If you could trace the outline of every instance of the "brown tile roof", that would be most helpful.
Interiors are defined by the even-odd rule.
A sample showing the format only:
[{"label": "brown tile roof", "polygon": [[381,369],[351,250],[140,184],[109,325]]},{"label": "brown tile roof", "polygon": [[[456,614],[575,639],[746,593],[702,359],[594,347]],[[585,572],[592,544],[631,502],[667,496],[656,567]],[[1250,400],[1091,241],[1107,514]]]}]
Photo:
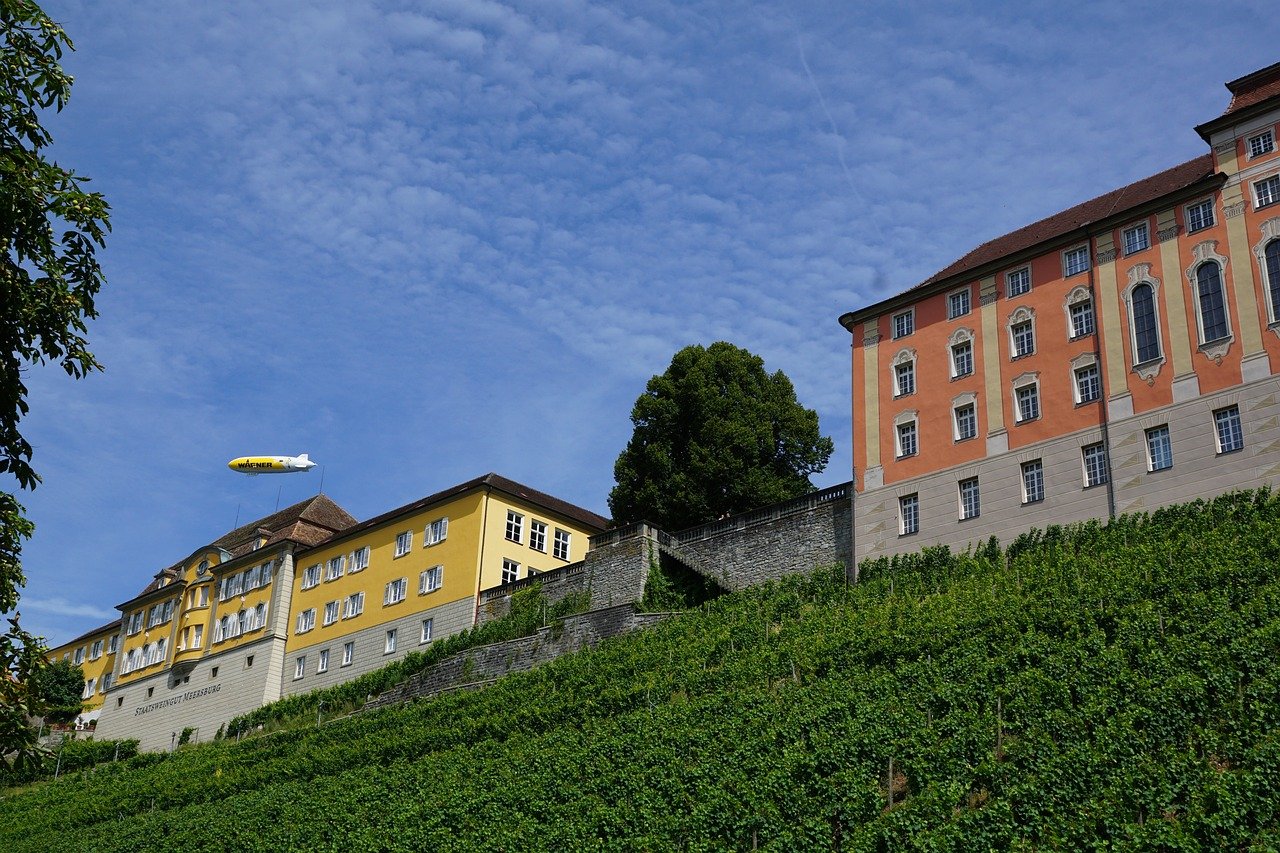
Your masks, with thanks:
[{"label": "brown tile roof", "polygon": [[[293,541],[305,546],[312,546],[357,523],[356,519],[325,495],[319,494],[232,530],[197,551],[213,548],[219,548],[231,554],[233,558],[252,552],[258,536],[266,536],[264,547],[283,541]],[[163,580],[179,577],[184,560],[160,571],[138,595],[118,607],[123,607],[161,588]]]},{"label": "brown tile roof", "polygon": [[1211,154],[1207,154],[1082,203],[982,244],[922,282],[897,295],[843,316],[840,321],[846,325],[875,315],[905,294],[931,287],[952,279],[972,276],[977,271],[1024,251],[1064,238],[1088,225],[1097,223],[1201,182],[1214,174]]},{"label": "brown tile roof", "polygon": [[595,513],[494,473],[490,473],[432,494],[411,503],[381,514],[337,533],[332,538],[344,537],[362,532],[402,516],[417,512],[432,505],[484,487],[489,487],[540,506],[552,512],[576,521],[589,528],[602,532],[609,524],[609,520]]},{"label": "brown tile roof", "polygon": [[1280,94],[1280,63],[1277,63],[1225,84],[1232,95],[1231,101],[1223,115],[1228,115],[1266,100]]}]

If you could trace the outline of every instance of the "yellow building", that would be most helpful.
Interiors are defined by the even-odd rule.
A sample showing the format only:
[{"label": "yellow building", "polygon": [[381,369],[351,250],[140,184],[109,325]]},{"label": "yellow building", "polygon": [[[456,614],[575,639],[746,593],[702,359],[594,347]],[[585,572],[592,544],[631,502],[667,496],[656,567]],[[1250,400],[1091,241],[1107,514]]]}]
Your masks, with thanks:
[{"label": "yellow building", "polygon": [[123,618],[56,649],[51,655],[89,656],[100,639],[103,653],[86,672],[86,695],[93,695],[99,738],[138,738],[144,751],[169,748],[189,729],[188,739],[208,741],[227,720],[281,697],[349,680],[476,623],[479,590],[583,560],[590,536],[606,527],[604,517],[491,473],[360,523],[323,494],[234,530],[158,573],[140,594],[118,606]]},{"label": "yellow building", "polygon": [[82,713],[75,720],[76,727],[82,727],[96,721],[104,702],[105,694],[113,686],[115,662],[120,636],[121,619],[118,619],[89,631],[50,651],[46,657],[51,661],[62,659],[82,668],[85,678]]}]

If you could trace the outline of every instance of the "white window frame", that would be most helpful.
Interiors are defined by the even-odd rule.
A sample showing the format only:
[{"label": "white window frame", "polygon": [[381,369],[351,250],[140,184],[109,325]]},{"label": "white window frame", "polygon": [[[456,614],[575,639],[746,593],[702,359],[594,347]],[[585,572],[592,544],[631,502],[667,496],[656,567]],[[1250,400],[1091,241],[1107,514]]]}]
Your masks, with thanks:
[{"label": "white window frame", "polygon": [[917,355],[914,349],[904,348],[895,355],[891,365],[891,379],[894,399],[912,395],[917,391],[916,363]]},{"label": "white window frame", "polygon": [[[1087,286],[1081,285],[1072,289],[1064,301],[1063,305],[1067,326],[1067,335],[1069,340],[1074,341],[1088,337],[1096,333],[1097,323],[1096,313],[1092,294]],[[1078,318],[1081,322],[1077,323]]]},{"label": "white window frame", "polygon": [[899,497],[899,536],[907,536],[917,534],[920,529],[920,517],[919,496],[917,492]]},{"label": "white window frame", "polygon": [[325,565],[324,581],[329,582],[341,578],[344,573],[346,560],[344,555],[338,555],[328,559]]},{"label": "white window frame", "polygon": [[395,541],[394,558],[402,557],[410,553],[412,549],[413,532],[410,530],[397,533]]},{"label": "white window frame", "polygon": [[507,540],[519,544],[523,544],[524,528],[524,520],[525,516],[521,513],[508,509],[507,511],[504,534]]},{"label": "white window frame", "polygon": [[306,655],[301,655],[296,657],[295,662],[295,672],[293,680],[299,680],[303,678],[305,674],[306,660]]},{"label": "white window frame", "polygon": [[954,320],[969,314],[971,310],[971,288],[967,286],[948,293],[946,302],[948,320]]},{"label": "white window frame", "polygon": [[555,528],[553,536],[553,557],[567,561],[571,558],[571,532],[560,528]]},{"label": "white window frame", "polygon": [[981,516],[981,505],[980,484],[977,475],[959,480],[957,484],[958,488],[958,504],[959,508],[958,517],[960,522]]},{"label": "white window frame", "polygon": [[[1038,372],[1023,374],[1013,380],[1012,385],[1013,409],[1015,423],[1019,424],[1037,420],[1043,416],[1043,407],[1039,392]],[[1025,416],[1021,405],[1019,392],[1024,389],[1029,389],[1034,396],[1036,413]]]},{"label": "white window frame", "polygon": [[433,618],[429,617],[421,620],[421,631],[419,644],[426,644],[432,642],[433,638]]},{"label": "white window frame", "polygon": [[520,563],[509,558],[503,558],[500,578],[502,585],[514,582],[519,579],[519,573]]},{"label": "white window frame", "polygon": [[1275,150],[1275,138],[1273,129],[1269,128],[1261,132],[1248,137],[1246,142],[1247,156],[1249,160],[1271,153]]},{"label": "white window frame", "polygon": [[352,665],[354,658],[354,649],[355,645],[354,641],[348,641],[343,644],[343,654],[340,666],[344,667]]},{"label": "white window frame", "polygon": [[1081,450],[1083,482],[1084,488],[1103,486],[1109,482],[1109,473],[1108,459],[1104,442],[1096,442],[1082,446]]},{"label": "white window frame", "polygon": [[[918,412],[912,411],[901,414],[895,419],[894,428],[895,454],[895,459],[904,459],[918,455],[920,447],[919,425]],[[910,452],[907,452],[904,440],[904,430],[909,429],[912,440]]]},{"label": "white window frame", "polygon": [[425,595],[436,591],[440,589],[442,585],[443,571],[443,565],[436,565],[425,570],[420,573],[419,582],[419,595]]},{"label": "white window frame", "polygon": [[396,653],[398,640],[398,628],[386,629],[384,644],[384,655],[392,654]]},{"label": "white window frame", "polygon": [[[1171,437],[1168,423],[1145,429],[1144,433],[1148,472],[1153,473],[1173,468],[1173,459]],[[1152,439],[1159,439],[1162,446],[1162,452],[1157,453],[1156,442]],[[1157,465],[1158,462],[1166,463]]]},{"label": "white window frame", "polygon": [[384,607],[394,605],[403,602],[407,597],[407,578],[403,577],[388,582],[385,587],[384,594]]},{"label": "white window frame", "polygon": [[914,308],[911,308],[895,313],[891,317],[891,327],[892,339],[896,340],[907,337],[914,333]]},{"label": "white window frame", "polygon": [[304,634],[314,629],[316,620],[316,610],[314,607],[299,612],[296,622],[295,630],[295,634]]},{"label": "white window frame", "polygon": [[1255,210],[1271,206],[1280,202],[1280,174],[1274,174],[1251,183]]},{"label": "white window frame", "polygon": [[1069,278],[1088,271],[1091,267],[1091,261],[1089,249],[1089,245],[1086,243],[1063,250],[1061,254],[1063,278]]},{"label": "white window frame", "polygon": [[[978,434],[978,417],[976,403],[976,393],[967,393],[953,399],[952,404],[953,439],[957,442],[966,441],[976,438]],[[968,409],[967,420],[971,421],[972,431],[966,436],[962,427],[962,413]]]},{"label": "white window frame", "polygon": [[545,553],[546,551],[546,538],[547,524],[537,519],[530,519],[529,547],[534,550]]},{"label": "white window frame", "polygon": [[[1131,283],[1122,293],[1128,317],[1131,360],[1135,371],[1145,379],[1153,377],[1158,370],[1158,364],[1164,361],[1163,342],[1160,327],[1160,313],[1159,280],[1149,276],[1150,266],[1146,264],[1140,264],[1131,274]],[[1138,288],[1145,285],[1151,289],[1152,309],[1152,316],[1157,354],[1153,358],[1142,359],[1136,322],[1135,300],[1134,295]],[[1157,366],[1154,370],[1142,366]]]},{"label": "white window frame", "polygon": [[424,542],[423,547],[430,547],[446,540],[447,536],[448,521],[448,517],[442,517],[427,524],[424,530]]},{"label": "white window frame", "polygon": [[321,581],[321,565],[318,563],[304,569],[301,580],[301,589],[306,590],[319,585]]},{"label": "white window frame", "polygon": [[364,590],[348,595],[343,604],[343,610],[342,619],[356,618],[363,613],[365,595]]},{"label": "white window frame", "polygon": [[[1101,376],[1099,366],[1094,359],[1073,369],[1073,392],[1076,404],[1080,405],[1097,401],[1101,399]],[[1089,383],[1094,393],[1089,397],[1085,396],[1085,383]]]},{"label": "white window frame", "polygon": [[90,648],[89,656],[89,660],[94,661],[101,657],[103,652],[103,640],[99,639],[99,640],[94,641]]},{"label": "white window frame", "polygon": [[1032,288],[1031,271],[1029,266],[1025,266],[1006,273],[1006,297],[1012,299],[1030,292]]},{"label": "white window frame", "polygon": [[[1238,405],[1230,405],[1213,411],[1216,450],[1217,456],[1240,451],[1245,447],[1242,422]],[[1230,430],[1230,434],[1224,437],[1224,427]],[[1232,439],[1230,446],[1226,439]]]},{"label": "white window frame", "polygon": [[81,646],[74,650],[72,663],[75,665],[80,665],[84,662],[86,654],[85,647]]},{"label": "white window frame", "polygon": [[113,634],[108,641],[106,654],[114,654],[118,652],[119,648],[119,634]]},{"label": "white window frame", "polygon": [[324,649],[320,651],[319,650],[316,673],[319,674],[327,672],[329,667],[329,649]]},{"label": "white window frame", "polygon": [[[949,357],[950,375],[953,380],[972,375],[975,371],[975,350],[972,333],[968,330],[959,330],[952,337],[949,343]],[[963,348],[967,350],[967,370],[960,371],[961,365],[956,353]]]},{"label": "white window frame", "polygon": [[[1022,505],[1043,502],[1045,499],[1045,483],[1043,461],[1038,458],[1022,462],[1020,466],[1022,489]],[[1035,488],[1032,488],[1033,480]]]},{"label": "white window frame", "polygon": [[335,601],[326,602],[324,606],[324,614],[322,624],[326,627],[335,623],[340,620],[341,606],[341,600],[333,600]]},{"label": "white window frame", "polygon": [[[1208,229],[1216,224],[1216,216],[1215,203],[1213,197],[1199,199],[1184,205],[1184,218],[1186,234],[1194,233]],[[1198,220],[1193,223],[1193,217]]]},{"label": "white window frame", "polygon": [[1122,243],[1125,256],[1132,255],[1150,248],[1150,233],[1149,224],[1144,221],[1131,226],[1122,230]]},{"label": "white window frame", "polygon": [[[1011,319],[1009,326],[1011,360],[1017,360],[1034,355],[1036,351],[1036,334],[1034,316],[1025,316],[1031,313],[1028,311],[1017,319]],[[1022,346],[1025,341],[1029,347],[1024,350]]]},{"label": "white window frame", "polygon": [[353,574],[363,570],[368,567],[369,562],[370,550],[369,546],[364,546],[354,550],[350,553],[348,574]]}]

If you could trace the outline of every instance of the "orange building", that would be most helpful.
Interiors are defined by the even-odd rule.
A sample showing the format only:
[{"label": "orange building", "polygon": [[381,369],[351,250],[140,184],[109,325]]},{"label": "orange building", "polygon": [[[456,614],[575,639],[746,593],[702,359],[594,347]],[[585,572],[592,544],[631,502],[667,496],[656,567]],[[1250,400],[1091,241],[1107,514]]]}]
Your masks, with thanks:
[{"label": "orange building", "polygon": [[1226,113],[1197,127],[1209,153],[987,242],[911,289],[839,318],[852,337],[855,560],[942,544],[960,548],[993,535],[1005,540],[1028,528],[1139,511],[1236,488],[1280,483],[1280,152],[1280,63],[1226,84],[1232,96]]}]

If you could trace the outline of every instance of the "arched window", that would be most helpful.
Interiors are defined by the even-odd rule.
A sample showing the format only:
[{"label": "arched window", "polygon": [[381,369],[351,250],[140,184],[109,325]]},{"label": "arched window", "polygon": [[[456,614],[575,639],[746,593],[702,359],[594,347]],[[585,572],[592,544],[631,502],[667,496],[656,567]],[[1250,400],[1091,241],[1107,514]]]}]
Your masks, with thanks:
[{"label": "arched window", "polygon": [[1273,315],[1276,320],[1280,322],[1280,239],[1274,239],[1265,246],[1265,266]]},{"label": "arched window", "polygon": [[1196,270],[1197,290],[1200,311],[1202,338],[1203,343],[1207,343],[1228,337],[1229,333],[1220,269],[1217,263],[1208,262],[1200,265]]},{"label": "arched window", "polygon": [[1160,350],[1155,308],[1154,290],[1150,284],[1144,282],[1137,285],[1132,292],[1133,330],[1136,362],[1141,363],[1160,357]]}]

